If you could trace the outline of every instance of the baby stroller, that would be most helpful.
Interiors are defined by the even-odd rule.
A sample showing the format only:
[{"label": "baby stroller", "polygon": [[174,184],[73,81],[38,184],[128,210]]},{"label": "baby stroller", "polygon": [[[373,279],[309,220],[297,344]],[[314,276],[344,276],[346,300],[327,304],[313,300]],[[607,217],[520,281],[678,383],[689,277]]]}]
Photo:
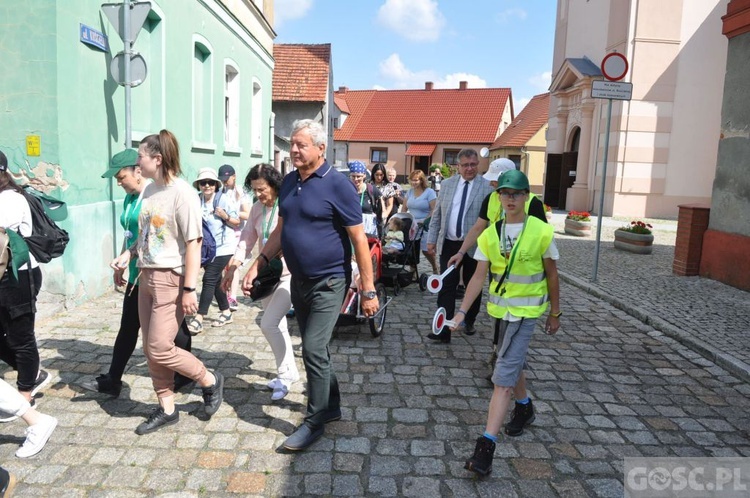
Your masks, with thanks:
[{"label": "baby stroller", "polygon": [[383,264],[381,280],[386,286],[393,288],[394,295],[398,295],[401,289],[416,281],[420,283],[420,289],[425,291],[426,287],[427,274],[420,275],[418,266],[421,252],[420,246],[422,237],[424,233],[424,227],[416,222],[411,213],[397,213],[392,216],[401,219],[403,224],[404,244],[403,250],[394,254],[383,253]]},{"label": "baby stroller", "polygon": [[347,291],[336,326],[342,326],[357,325],[367,322],[372,336],[377,337],[381,335],[383,331],[387,312],[386,308],[392,298],[388,297],[385,285],[380,281],[381,277],[382,263],[382,249],[381,242],[377,237],[368,237],[368,242],[370,249],[370,254],[373,267],[373,274],[377,296],[379,303],[379,311],[373,316],[367,317],[362,313],[360,302],[359,288],[351,288]]}]

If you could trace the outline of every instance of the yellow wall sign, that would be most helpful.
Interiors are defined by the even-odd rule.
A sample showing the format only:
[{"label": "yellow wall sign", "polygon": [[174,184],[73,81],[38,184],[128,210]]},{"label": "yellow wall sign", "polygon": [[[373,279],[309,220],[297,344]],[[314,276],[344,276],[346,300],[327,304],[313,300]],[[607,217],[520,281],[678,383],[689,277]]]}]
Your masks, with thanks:
[{"label": "yellow wall sign", "polygon": [[41,152],[41,137],[38,135],[26,135],[26,140],[27,156],[40,156]]}]

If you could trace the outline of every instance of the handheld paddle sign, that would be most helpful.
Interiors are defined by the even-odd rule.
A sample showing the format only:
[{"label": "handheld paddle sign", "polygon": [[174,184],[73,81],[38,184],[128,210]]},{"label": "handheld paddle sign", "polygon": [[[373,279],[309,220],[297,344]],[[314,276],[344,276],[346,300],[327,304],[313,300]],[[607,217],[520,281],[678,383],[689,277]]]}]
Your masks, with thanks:
[{"label": "handheld paddle sign", "polygon": [[431,293],[436,294],[442,289],[443,283],[443,279],[455,269],[455,265],[450,265],[441,275],[432,275],[428,278],[427,283],[427,288]]},{"label": "handheld paddle sign", "polygon": [[440,334],[444,327],[455,327],[457,324],[453,321],[447,320],[445,308],[441,307],[436,311],[433,319],[432,326],[432,333],[436,335]]}]

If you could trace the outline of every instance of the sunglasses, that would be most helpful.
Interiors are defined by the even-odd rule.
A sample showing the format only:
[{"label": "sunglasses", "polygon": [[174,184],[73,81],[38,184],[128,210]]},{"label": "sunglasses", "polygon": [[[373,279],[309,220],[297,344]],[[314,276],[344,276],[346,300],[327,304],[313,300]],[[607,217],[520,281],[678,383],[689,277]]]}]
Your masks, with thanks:
[{"label": "sunglasses", "polygon": [[212,186],[216,185],[216,182],[209,180],[203,180],[205,181],[200,181],[199,184],[202,187],[208,186]]}]

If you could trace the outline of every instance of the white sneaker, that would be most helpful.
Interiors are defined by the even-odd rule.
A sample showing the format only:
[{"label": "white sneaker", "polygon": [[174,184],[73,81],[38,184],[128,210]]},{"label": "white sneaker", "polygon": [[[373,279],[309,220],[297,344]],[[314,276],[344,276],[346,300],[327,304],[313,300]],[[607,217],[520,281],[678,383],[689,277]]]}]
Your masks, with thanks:
[{"label": "white sneaker", "polygon": [[283,381],[279,380],[276,386],[273,390],[273,392],[271,397],[272,401],[282,400],[287,395],[289,391],[288,387]]},{"label": "white sneaker", "polygon": [[279,380],[278,378],[274,378],[266,384],[268,389],[274,390],[275,389],[276,389],[278,382],[279,384]]},{"label": "white sneaker", "polygon": [[40,414],[40,420],[38,423],[28,427],[25,432],[26,439],[22,446],[16,451],[15,455],[20,458],[27,458],[37,454],[43,449],[52,434],[58,423],[57,419],[48,415]]}]

